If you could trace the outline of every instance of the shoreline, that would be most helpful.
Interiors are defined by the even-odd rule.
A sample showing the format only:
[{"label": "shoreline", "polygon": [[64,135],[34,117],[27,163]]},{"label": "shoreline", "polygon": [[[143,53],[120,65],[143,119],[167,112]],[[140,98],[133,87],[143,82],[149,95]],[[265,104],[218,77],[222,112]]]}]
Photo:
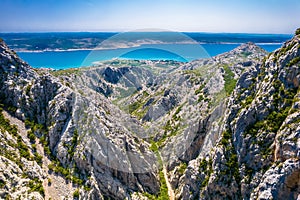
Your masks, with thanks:
[{"label": "shoreline", "polygon": [[[59,49],[53,49],[37,50],[13,49],[15,52],[20,53],[34,53],[53,52],[67,52],[86,51],[94,51],[109,50],[126,49],[133,48],[137,48],[142,46],[153,45],[199,45],[240,45],[244,43],[219,42],[217,43],[205,43],[201,42],[197,43],[191,42],[178,42],[176,43],[146,43],[134,45],[130,45],[126,46],[122,45],[114,47],[105,47],[87,48],[83,48]],[[283,45],[283,43],[277,42],[275,43],[254,43],[257,45]]]}]

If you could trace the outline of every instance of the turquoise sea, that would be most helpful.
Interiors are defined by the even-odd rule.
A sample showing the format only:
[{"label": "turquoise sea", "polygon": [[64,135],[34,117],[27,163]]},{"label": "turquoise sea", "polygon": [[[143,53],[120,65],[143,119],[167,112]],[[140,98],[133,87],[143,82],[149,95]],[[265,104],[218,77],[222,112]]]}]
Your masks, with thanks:
[{"label": "turquoise sea", "polygon": [[64,69],[68,68],[94,65],[96,61],[110,60],[115,58],[120,59],[153,60],[172,60],[185,62],[197,59],[212,57],[222,53],[227,52],[246,42],[253,42],[270,52],[280,47],[282,43],[291,38],[293,35],[281,34],[259,34],[237,33],[191,33],[169,32],[125,32],[121,33],[103,32],[64,32],[60,33],[51,32],[47,33],[0,33],[0,38],[3,38],[10,48],[14,49],[20,57],[34,67],[39,68],[44,67],[58,69]]},{"label": "turquoise sea", "polygon": [[[61,51],[24,52],[17,52],[18,55],[32,66],[37,68],[46,67],[44,68],[62,69],[85,66],[91,66],[96,61],[110,60],[115,58],[122,59],[149,60],[172,60],[185,62],[197,59],[211,57],[232,50],[241,44],[204,44],[200,45],[192,44],[156,44],[154,45],[142,45],[139,47],[124,48],[116,49],[94,50],[83,50]],[[261,47],[270,52],[280,47],[282,44],[262,44]]]}]

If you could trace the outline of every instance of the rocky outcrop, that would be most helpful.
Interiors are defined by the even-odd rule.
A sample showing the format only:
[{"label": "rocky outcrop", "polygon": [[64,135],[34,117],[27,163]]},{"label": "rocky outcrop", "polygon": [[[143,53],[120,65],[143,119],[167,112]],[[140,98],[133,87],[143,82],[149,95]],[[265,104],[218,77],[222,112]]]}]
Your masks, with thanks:
[{"label": "rocky outcrop", "polygon": [[299,166],[300,162],[299,151],[299,111],[298,106],[299,102],[299,83],[300,77],[299,64],[300,50],[299,36],[295,36],[292,40],[285,43],[282,48],[269,55],[262,64],[251,67],[242,74],[231,97],[228,102],[222,133],[217,146],[212,149],[211,153],[203,154],[189,165],[185,176],[192,177],[185,180],[186,184],[183,190],[183,198],[188,199],[197,195],[195,188],[200,188],[199,199],[222,199],[226,198],[237,199],[297,199],[300,193],[299,176]]},{"label": "rocky outcrop", "polygon": [[[105,97],[93,90],[77,81],[74,85],[79,87],[74,91],[72,84],[54,77],[47,72],[35,70],[22,61],[1,41],[1,66],[0,70],[1,78],[1,100],[9,112],[23,120],[30,121],[34,124],[39,124],[47,129],[43,131],[36,130],[35,133],[38,137],[42,137],[46,144],[49,148],[53,157],[58,159],[62,166],[71,170],[77,169],[79,176],[95,193],[88,196],[97,198],[103,195],[107,197],[118,199],[129,198],[131,192],[134,191],[154,193],[158,192],[159,185],[156,174],[156,160],[153,152],[148,149],[149,145],[136,137],[123,124],[132,124],[130,117],[125,115],[116,107],[109,103]],[[113,77],[106,77],[108,82],[114,82]],[[80,88],[84,90],[84,93],[79,93]],[[119,115],[118,122],[114,119]],[[115,113],[113,117],[109,112]],[[103,194],[96,194],[100,192]]]},{"label": "rocky outcrop", "polygon": [[[46,180],[49,172],[45,173],[44,169],[64,178],[66,182],[73,181],[74,198],[87,199],[146,199],[165,198],[169,190],[175,193],[176,199],[296,199],[299,195],[299,159],[300,153],[299,130],[300,105],[299,82],[300,40],[298,35],[291,40],[285,43],[282,48],[267,56],[265,51],[252,43],[244,44],[234,50],[209,59],[197,60],[187,63],[160,61],[112,61],[100,62],[98,66],[79,69],[72,69],[49,72],[45,70],[32,68],[22,61],[2,41],[0,45],[0,92],[1,102],[9,113],[23,121],[33,131],[22,135],[24,144],[28,150],[27,158],[21,158],[24,153],[19,152],[18,160],[9,157],[13,150],[22,148],[8,142],[21,143],[17,135],[11,136],[13,130],[0,129],[5,140],[0,143],[8,151],[1,151],[0,160],[0,194],[3,198],[10,194],[13,199],[23,194],[22,198],[44,198],[43,194],[23,185],[39,179]],[[45,153],[41,166],[29,158],[34,152],[34,145],[43,145]],[[32,143],[35,137],[41,144]]]}]

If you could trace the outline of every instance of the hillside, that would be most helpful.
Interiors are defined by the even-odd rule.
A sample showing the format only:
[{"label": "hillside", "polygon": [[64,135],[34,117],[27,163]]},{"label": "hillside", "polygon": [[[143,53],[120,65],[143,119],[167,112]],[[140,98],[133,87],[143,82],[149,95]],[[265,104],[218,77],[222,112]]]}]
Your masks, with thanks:
[{"label": "hillside", "polygon": [[300,193],[299,128],[300,36],[296,35],[292,40],[286,42],[283,47],[268,55],[265,51],[252,43],[247,43],[227,53],[210,58],[185,63],[170,61],[132,61],[118,60],[102,62],[96,67],[51,71],[31,68],[1,41],[0,46],[0,98],[2,110],[0,132],[1,136],[0,167],[0,197],[4,199],[58,198],[77,199],[204,199],[296,199]]}]

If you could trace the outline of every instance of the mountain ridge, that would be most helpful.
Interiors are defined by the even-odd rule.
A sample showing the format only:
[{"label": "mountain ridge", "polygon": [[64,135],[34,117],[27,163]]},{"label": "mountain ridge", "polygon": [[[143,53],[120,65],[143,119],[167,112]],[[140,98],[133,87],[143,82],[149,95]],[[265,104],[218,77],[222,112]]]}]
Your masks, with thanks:
[{"label": "mountain ridge", "polygon": [[[289,199],[296,199],[299,192],[299,184],[296,177],[299,172],[299,121],[299,67],[299,36],[296,35],[293,39],[285,43],[282,48],[267,56],[266,52],[252,43],[245,44],[231,51],[209,59],[198,60],[185,64],[168,61],[123,61],[103,62],[101,66],[50,72],[32,68],[22,61],[1,41],[1,70],[0,68],[1,101],[5,109],[23,121],[30,130],[28,134],[31,144],[27,144],[30,152],[34,153],[34,145],[42,144],[47,157],[52,161],[46,168],[56,176],[64,177],[66,181],[72,181],[75,187],[73,195],[65,194],[66,198],[101,199],[109,198],[118,199],[163,199],[168,198],[167,178],[174,190],[176,199],[189,199],[193,198],[208,199],[221,199],[225,198],[240,199],[259,199],[270,198],[279,199],[290,194]],[[1,199],[13,194],[15,199],[19,195],[5,186],[1,187]],[[38,195],[28,188],[22,198],[28,198],[32,191],[38,199],[43,199],[43,194]],[[35,163],[38,156],[33,157],[27,159]],[[286,128],[292,134],[283,134]],[[163,165],[167,171],[164,175],[162,170]],[[276,126],[273,121],[281,122]],[[46,178],[39,178],[47,183]],[[44,183],[44,190],[49,188]],[[5,134],[11,134],[1,129]],[[7,148],[11,145],[5,142]],[[46,163],[40,163],[44,168]],[[36,185],[41,184],[36,179]]]}]

